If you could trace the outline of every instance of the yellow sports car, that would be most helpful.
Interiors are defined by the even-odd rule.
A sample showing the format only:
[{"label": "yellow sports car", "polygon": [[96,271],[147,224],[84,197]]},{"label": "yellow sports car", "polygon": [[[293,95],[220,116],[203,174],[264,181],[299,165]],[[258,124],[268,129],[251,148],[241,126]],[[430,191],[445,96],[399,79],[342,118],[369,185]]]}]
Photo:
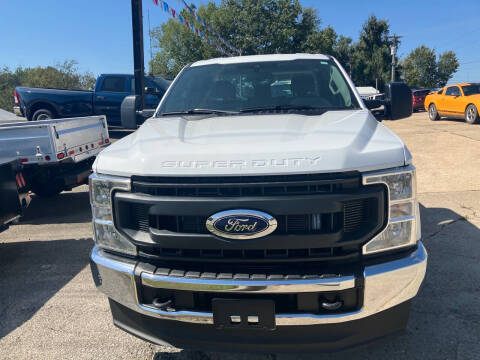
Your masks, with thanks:
[{"label": "yellow sports car", "polygon": [[478,121],[479,117],[480,101],[480,84],[472,83],[465,83],[447,86],[437,92],[430,93],[425,99],[425,107],[428,111],[430,120],[437,120],[442,116],[454,118],[463,118],[467,123],[472,124]]}]

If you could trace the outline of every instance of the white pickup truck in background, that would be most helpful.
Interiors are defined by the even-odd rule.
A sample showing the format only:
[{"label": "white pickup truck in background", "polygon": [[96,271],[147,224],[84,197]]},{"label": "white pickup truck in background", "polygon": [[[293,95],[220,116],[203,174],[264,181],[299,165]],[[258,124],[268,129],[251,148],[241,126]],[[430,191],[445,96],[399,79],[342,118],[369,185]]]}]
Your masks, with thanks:
[{"label": "white pickup truck in background", "polygon": [[93,116],[87,117],[26,122],[5,123],[0,125],[0,158],[17,159],[22,163],[22,172],[28,189],[40,196],[51,196],[85,183],[91,172],[91,166],[97,154],[110,143],[109,135],[105,116]]},{"label": "white pickup truck in background", "polygon": [[425,276],[427,253],[421,241],[419,206],[416,197],[416,174],[410,153],[401,139],[373,116],[369,109],[384,106],[385,115],[392,119],[408,117],[412,113],[411,90],[403,83],[387,84],[384,99],[362,99],[345,71],[333,57],[323,55],[293,54],[232,57],[199,61],[184,68],[170,87],[156,111],[136,132],[118,141],[97,157],[90,180],[90,192],[96,245],[91,254],[92,273],[96,286],[108,296],[115,325],[150,342],[218,351],[261,351],[269,353],[340,349],[364,343],[402,331],[406,327],[411,305]]}]

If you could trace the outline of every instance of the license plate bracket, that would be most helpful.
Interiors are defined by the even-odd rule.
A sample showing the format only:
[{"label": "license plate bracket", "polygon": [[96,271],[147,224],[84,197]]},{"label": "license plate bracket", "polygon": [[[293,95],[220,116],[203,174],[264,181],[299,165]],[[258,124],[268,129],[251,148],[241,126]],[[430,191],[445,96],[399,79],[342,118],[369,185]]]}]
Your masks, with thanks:
[{"label": "license plate bracket", "polygon": [[242,300],[236,299],[226,299],[212,298],[213,321],[216,328],[222,329],[226,328],[235,329],[253,329],[274,330],[276,326],[275,321],[275,303],[273,300],[255,299]]}]

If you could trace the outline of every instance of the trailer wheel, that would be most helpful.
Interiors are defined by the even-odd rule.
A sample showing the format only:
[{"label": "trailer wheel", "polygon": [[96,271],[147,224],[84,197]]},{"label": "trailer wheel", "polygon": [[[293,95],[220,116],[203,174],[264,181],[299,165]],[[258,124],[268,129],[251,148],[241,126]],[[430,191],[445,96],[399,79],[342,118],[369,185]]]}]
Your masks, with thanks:
[{"label": "trailer wheel", "polygon": [[32,117],[32,121],[43,120],[53,119],[54,117],[51,111],[47,109],[39,109],[35,111]]},{"label": "trailer wheel", "polygon": [[65,185],[59,181],[53,181],[47,182],[37,181],[33,183],[32,182],[31,188],[33,192],[37,195],[41,197],[51,197],[55,196],[59,194],[65,189]]}]

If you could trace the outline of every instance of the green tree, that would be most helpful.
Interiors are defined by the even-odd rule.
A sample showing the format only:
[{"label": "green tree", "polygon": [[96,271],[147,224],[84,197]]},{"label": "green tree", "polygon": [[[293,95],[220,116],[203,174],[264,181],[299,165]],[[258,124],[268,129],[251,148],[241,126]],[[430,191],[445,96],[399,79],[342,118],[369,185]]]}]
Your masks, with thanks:
[{"label": "green tree", "polygon": [[[158,50],[150,63],[150,71],[154,74],[160,75],[168,79],[173,79],[177,74],[186,64],[203,59],[220,56],[220,54],[215,48],[203,41],[177,20],[169,19],[167,22],[152,30],[151,36],[154,41],[153,47]],[[216,10],[215,4],[210,3],[206,6],[202,6],[199,10],[199,15],[205,18],[210,18],[212,12]],[[192,21],[191,16],[187,11],[183,10],[181,14],[188,22]]]},{"label": "green tree", "polygon": [[337,39],[333,49],[333,54],[347,71],[347,72],[352,73],[352,56],[354,50],[351,37],[347,37],[340,35]]},{"label": "green tree", "polygon": [[379,20],[375,15],[371,15],[364,24],[360,33],[359,41],[354,47],[352,58],[352,74],[353,80],[356,84],[366,86],[366,85],[375,86],[378,80],[380,88],[384,83],[388,82],[391,75],[391,59],[390,50],[391,42],[389,38],[389,26],[387,20]]},{"label": "green tree", "polygon": [[[213,1],[199,7],[198,11],[199,15],[216,29],[224,39],[237,48],[242,49],[242,55],[280,53],[290,53],[306,51],[305,44],[312,34],[319,31],[320,21],[315,10],[311,8],[303,8],[298,0],[223,0],[218,7]],[[151,70],[156,74],[169,78],[176,76],[183,66],[193,61],[221,56],[217,50],[198,37],[176,20],[171,19],[152,31],[152,36],[155,42],[154,47],[158,50],[150,65]],[[193,20],[188,12],[184,10],[180,14],[189,21]],[[205,32],[204,27],[194,21],[195,25]]]},{"label": "green tree", "polygon": [[437,70],[436,55],[434,50],[422,45],[413,50],[404,60],[402,63],[405,81],[411,87],[415,87],[420,88],[427,87],[431,88],[436,87],[437,81],[436,76]]},{"label": "green tree", "polygon": [[15,87],[19,86],[32,87],[57,88],[70,89],[93,89],[95,82],[95,78],[90,72],[83,73],[79,72],[76,61],[72,60],[68,60],[54,66],[27,68],[18,67],[14,71],[6,67],[0,70],[0,108],[11,111],[13,106],[13,95]]},{"label": "green tree", "polygon": [[423,45],[413,50],[404,60],[402,64],[403,71],[406,83],[411,87],[422,88],[428,88],[443,87],[457,70],[459,65],[457,58],[454,52],[450,51],[444,53],[437,57],[435,50]]},{"label": "green tree", "polygon": [[458,70],[459,64],[456,54],[452,51],[447,51],[440,55],[437,64],[437,87],[442,87],[446,85],[456,71]]}]

